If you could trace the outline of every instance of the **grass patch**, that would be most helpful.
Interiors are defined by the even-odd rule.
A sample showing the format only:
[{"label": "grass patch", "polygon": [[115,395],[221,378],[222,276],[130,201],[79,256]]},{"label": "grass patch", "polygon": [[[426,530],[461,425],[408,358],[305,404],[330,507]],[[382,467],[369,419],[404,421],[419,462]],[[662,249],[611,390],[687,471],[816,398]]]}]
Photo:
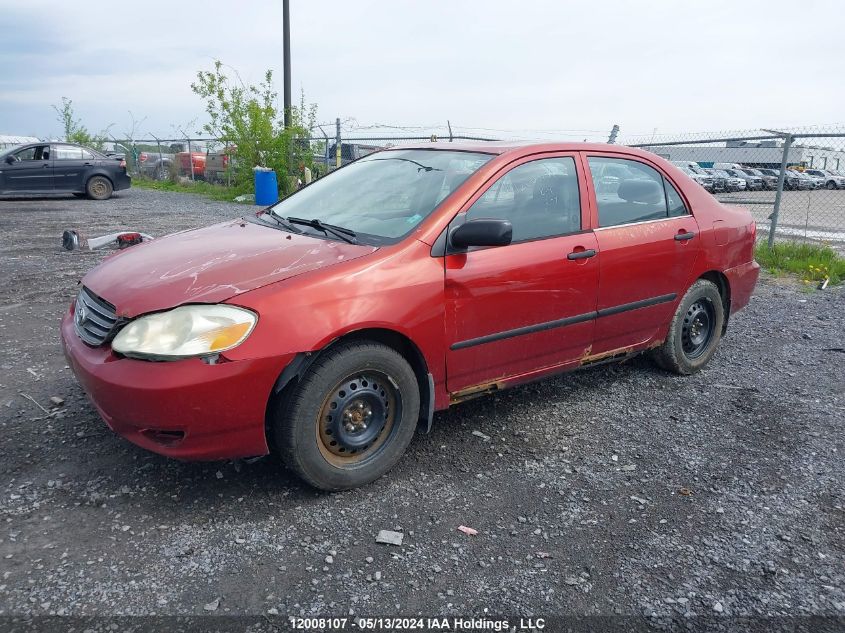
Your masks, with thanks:
[{"label": "grass patch", "polygon": [[829,278],[831,284],[840,284],[845,278],[845,258],[839,255],[829,247],[805,243],[789,242],[776,242],[771,250],[765,241],[757,243],[755,250],[755,258],[762,267],[772,273],[789,273],[797,275],[807,283],[815,283]]},{"label": "grass patch", "polygon": [[147,189],[162,191],[198,194],[214,200],[232,202],[235,197],[241,194],[253,192],[232,187],[228,187],[199,180],[185,183],[168,180],[155,180],[135,176],[132,181],[132,186]]}]

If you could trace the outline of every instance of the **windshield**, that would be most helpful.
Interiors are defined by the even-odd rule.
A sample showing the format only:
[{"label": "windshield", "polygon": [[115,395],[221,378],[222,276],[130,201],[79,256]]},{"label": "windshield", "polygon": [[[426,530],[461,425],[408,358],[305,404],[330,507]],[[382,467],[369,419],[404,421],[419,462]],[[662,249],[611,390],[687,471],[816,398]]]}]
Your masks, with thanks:
[{"label": "windshield", "polygon": [[[415,149],[377,152],[359,160],[317,181],[271,207],[274,214],[283,217],[317,219],[321,222],[353,231],[359,240],[379,244],[396,242],[411,231],[472,174],[491,159],[494,155],[446,150],[419,150]],[[325,234],[312,227],[296,226],[318,235]]]}]

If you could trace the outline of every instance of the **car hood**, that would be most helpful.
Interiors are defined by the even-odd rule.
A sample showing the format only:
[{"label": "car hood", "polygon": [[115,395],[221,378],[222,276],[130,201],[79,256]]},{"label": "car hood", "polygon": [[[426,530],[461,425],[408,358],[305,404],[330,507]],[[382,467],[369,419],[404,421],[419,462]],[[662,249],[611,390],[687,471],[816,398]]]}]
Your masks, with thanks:
[{"label": "car hood", "polygon": [[298,275],[370,254],[378,248],[295,234],[241,219],[166,236],[123,250],[108,258],[88,273],[82,280],[84,286],[116,307],[118,316],[131,317],[188,303],[217,303],[254,289]]}]

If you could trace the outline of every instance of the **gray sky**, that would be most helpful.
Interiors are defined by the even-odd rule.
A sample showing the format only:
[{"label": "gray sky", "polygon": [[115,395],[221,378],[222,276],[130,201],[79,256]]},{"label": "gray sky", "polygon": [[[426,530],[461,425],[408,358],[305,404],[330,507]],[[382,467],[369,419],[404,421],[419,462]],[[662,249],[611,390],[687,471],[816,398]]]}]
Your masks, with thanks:
[{"label": "gray sky", "polygon": [[[613,123],[619,123],[625,136],[726,130],[845,123],[845,11],[836,0],[650,1],[430,0],[422,3],[399,0],[291,0],[294,101],[301,88],[318,107],[319,122],[343,118],[346,130],[378,124],[427,129],[450,120],[455,128],[502,137],[604,138]],[[155,0],[63,2],[0,0],[0,133],[51,136],[61,131],[51,106],[67,95],[88,128],[96,132],[112,123],[116,137],[129,129],[129,110],[146,121],[140,132],[166,136],[196,118],[195,130],[204,122],[202,102],[189,90],[197,70],[210,68],[215,57],[238,70],[245,80],[258,81],[266,68],[275,69],[278,92],[282,92],[281,0],[176,2]]]}]

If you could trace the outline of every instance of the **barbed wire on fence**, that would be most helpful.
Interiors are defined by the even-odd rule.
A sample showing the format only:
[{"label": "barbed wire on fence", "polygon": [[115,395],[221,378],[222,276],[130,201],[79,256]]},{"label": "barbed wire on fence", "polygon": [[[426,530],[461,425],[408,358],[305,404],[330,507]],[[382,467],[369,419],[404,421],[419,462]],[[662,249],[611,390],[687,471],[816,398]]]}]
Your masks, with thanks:
[{"label": "barbed wire on fence", "polygon": [[[762,128],[721,132],[622,136],[617,144],[637,147],[653,153],[679,166],[722,202],[748,207],[767,239],[798,239],[845,244],[845,124],[794,127]],[[609,132],[600,130],[539,129],[516,131],[502,128],[442,125],[423,126],[382,124],[361,125],[353,118],[315,126],[310,137],[299,141],[310,146],[318,176],[379,149],[436,141],[468,142],[573,140],[588,133],[594,136],[591,140],[606,141]],[[227,153],[227,140],[207,137],[166,139],[153,137],[128,140],[111,139],[132,154],[132,167],[136,173],[153,177],[168,177],[172,172],[156,170],[164,161],[173,164],[174,155],[187,152],[207,154],[209,162],[220,165],[214,156]],[[193,162],[184,160],[176,165],[183,177]],[[226,183],[223,172],[209,172],[216,181]],[[208,175],[203,171],[192,176],[205,179]]]}]

